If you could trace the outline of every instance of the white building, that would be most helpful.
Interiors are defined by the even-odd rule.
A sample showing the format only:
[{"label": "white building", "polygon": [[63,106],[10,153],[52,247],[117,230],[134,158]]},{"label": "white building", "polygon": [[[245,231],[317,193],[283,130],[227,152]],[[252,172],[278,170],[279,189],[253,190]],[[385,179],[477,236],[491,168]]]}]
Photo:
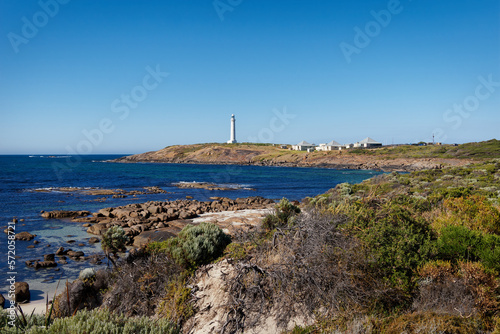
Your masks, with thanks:
[{"label": "white building", "polygon": [[318,144],[320,145],[316,147],[316,150],[321,151],[328,151],[337,150],[341,149],[342,145],[339,143],[333,140],[331,142],[324,144]]},{"label": "white building", "polygon": [[314,150],[315,146],[314,144],[311,144],[305,141],[301,141],[296,145],[292,145],[292,149],[294,150],[301,151],[307,151]]},{"label": "white building", "polygon": [[236,115],[232,114],[231,119],[230,140],[226,142],[229,144],[237,143],[236,139],[235,138],[235,116]]},{"label": "white building", "polygon": [[377,147],[381,147],[382,145],[382,143],[378,142],[373,139],[369,137],[367,137],[361,141],[354,144],[354,147],[357,148],[366,148]]}]

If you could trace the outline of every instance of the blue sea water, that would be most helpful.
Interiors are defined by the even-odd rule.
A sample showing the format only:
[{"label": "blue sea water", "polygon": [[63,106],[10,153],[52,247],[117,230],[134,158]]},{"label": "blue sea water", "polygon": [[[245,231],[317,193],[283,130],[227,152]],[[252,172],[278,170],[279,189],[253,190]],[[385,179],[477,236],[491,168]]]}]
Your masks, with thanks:
[{"label": "blue sea water", "polygon": [[[16,281],[28,281],[34,295],[50,290],[57,281],[76,278],[80,270],[91,265],[87,262],[78,262],[68,259],[68,265],[36,270],[25,265],[25,260],[42,259],[44,254],[53,253],[59,246],[84,251],[86,255],[100,253],[100,244],[88,245],[87,241],[91,236],[81,224],[63,220],[45,219],[41,217],[40,211],[63,210],[88,210],[94,212],[102,208],[156,200],[169,200],[184,199],[187,195],[203,202],[213,196],[234,198],[253,196],[261,196],[277,200],[283,197],[293,200],[298,200],[323,193],[343,182],[357,183],[381,173],[376,171],[356,170],[340,170],[313,168],[272,167],[250,166],[141,163],[130,164],[109,162],[123,155],[56,156],[0,156],[0,216],[2,231],[7,228],[7,223],[15,218],[21,220],[16,225],[16,233],[26,231],[38,236],[31,241],[16,241],[15,247],[16,257],[14,269],[8,267],[8,249],[7,234],[3,233],[0,242],[1,255],[0,260],[0,291],[5,297],[8,287],[6,279],[11,276],[8,272],[15,272]],[[166,190],[166,194],[140,195],[114,199],[107,195],[104,202],[95,200],[104,197],[86,195],[76,192],[60,192],[55,188],[66,187],[135,190],[156,186]],[[175,187],[174,183],[195,181],[214,183],[236,187],[233,191],[211,191],[203,189],[182,189]],[[71,239],[77,242],[70,244],[66,242]],[[34,246],[34,240],[40,241]],[[86,245],[79,247],[79,242]],[[34,248],[26,247],[33,244]]]}]

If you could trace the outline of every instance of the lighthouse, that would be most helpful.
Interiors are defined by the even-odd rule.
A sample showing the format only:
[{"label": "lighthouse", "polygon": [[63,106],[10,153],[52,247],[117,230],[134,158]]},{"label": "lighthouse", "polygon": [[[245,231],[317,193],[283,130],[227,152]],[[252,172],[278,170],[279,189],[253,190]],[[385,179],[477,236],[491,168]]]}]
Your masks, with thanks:
[{"label": "lighthouse", "polygon": [[237,143],[237,142],[235,138],[235,116],[236,115],[232,114],[231,119],[230,140],[226,143],[230,144]]}]

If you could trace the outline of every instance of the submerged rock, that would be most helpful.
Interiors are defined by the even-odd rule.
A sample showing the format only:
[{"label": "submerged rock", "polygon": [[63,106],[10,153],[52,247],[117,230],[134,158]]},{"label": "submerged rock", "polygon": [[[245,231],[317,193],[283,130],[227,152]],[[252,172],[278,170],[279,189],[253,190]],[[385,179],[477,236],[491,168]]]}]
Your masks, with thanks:
[{"label": "submerged rock", "polygon": [[43,212],[41,216],[45,218],[52,219],[72,218],[75,217],[84,217],[90,215],[90,211],[72,211],[54,210],[56,211]]},{"label": "submerged rock", "polygon": [[28,232],[20,232],[15,235],[15,239],[18,240],[25,241],[29,241],[36,237],[36,235],[34,235]]}]

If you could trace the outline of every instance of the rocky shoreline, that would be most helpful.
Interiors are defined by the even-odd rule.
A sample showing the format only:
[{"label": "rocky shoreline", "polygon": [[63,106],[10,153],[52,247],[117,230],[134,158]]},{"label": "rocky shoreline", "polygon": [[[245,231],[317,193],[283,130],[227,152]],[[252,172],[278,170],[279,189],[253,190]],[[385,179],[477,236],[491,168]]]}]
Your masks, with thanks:
[{"label": "rocky shoreline", "polygon": [[[152,201],[105,208],[93,213],[89,211],[81,210],[67,211],[63,210],[47,211],[41,211],[41,216],[46,219],[63,219],[78,223],[87,228],[87,232],[97,236],[88,238],[88,244],[100,243],[100,236],[109,228],[117,225],[122,227],[130,239],[129,245],[132,253],[135,248],[139,248],[152,241],[161,241],[176,236],[188,224],[196,225],[202,222],[211,222],[219,226],[225,233],[232,234],[238,230],[254,228],[264,216],[270,213],[275,204],[273,200],[257,196],[244,198],[231,199],[223,197],[211,197],[211,201],[184,200],[166,201]],[[59,271],[59,266],[68,264],[68,260],[96,264],[102,264],[104,254],[97,254],[89,255],[78,249],[74,250],[60,244],[55,252],[40,254],[39,258],[24,259],[24,265],[35,270],[48,269]],[[16,285],[16,301],[21,302],[30,302],[28,282],[20,282],[19,289]],[[36,238],[36,235],[26,232],[16,233],[16,240],[30,241]],[[35,245],[28,245],[29,249]],[[33,243],[38,244],[37,239]]]},{"label": "rocky shoreline", "polygon": [[[42,217],[49,219],[60,219],[71,218],[72,222],[81,222],[89,234],[101,235],[109,228],[116,225],[122,227],[134,246],[141,246],[147,238],[158,239],[162,237],[166,238],[177,235],[187,224],[193,223],[193,219],[209,213],[218,213],[228,211],[267,209],[274,205],[274,201],[258,196],[253,197],[232,199],[220,197],[212,197],[210,201],[186,200],[164,201],[151,201],[143,203],[135,203],[117,207],[104,208],[94,213],[87,211],[51,211],[42,213]],[[228,229],[228,233],[234,232],[225,224],[222,228]],[[154,231],[154,235],[147,232]]]},{"label": "rocky shoreline", "polygon": [[446,166],[463,166],[474,161],[470,159],[393,157],[382,154],[353,154],[341,151],[315,152],[294,151],[285,149],[280,149],[273,146],[243,145],[235,147],[213,144],[196,144],[198,145],[175,146],[167,147],[162,150],[127,156],[112,161],[114,162],[127,163],[162,163],[195,164],[238,165],[270,166],[277,167],[309,167],[339,169],[357,169],[390,172],[394,171],[405,172],[427,169],[440,169]]}]

